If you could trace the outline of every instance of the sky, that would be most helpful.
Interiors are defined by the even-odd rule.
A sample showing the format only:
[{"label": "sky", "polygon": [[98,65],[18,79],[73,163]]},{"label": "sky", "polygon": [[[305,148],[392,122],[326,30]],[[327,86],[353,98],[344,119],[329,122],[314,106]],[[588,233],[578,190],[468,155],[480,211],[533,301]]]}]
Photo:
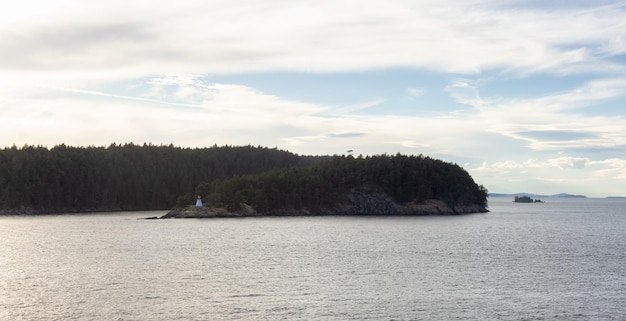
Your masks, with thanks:
[{"label": "sky", "polygon": [[112,143],[163,144],[190,147],[245,145],[273,147],[303,155],[336,155],[420,154],[458,164],[468,171],[477,183],[496,193],[581,194],[591,197],[626,196],[626,1],[582,0],[561,1],[513,0],[329,0],[311,1],[287,0],[127,1],[23,0],[4,3],[0,16],[0,147],[39,145],[107,146]]}]

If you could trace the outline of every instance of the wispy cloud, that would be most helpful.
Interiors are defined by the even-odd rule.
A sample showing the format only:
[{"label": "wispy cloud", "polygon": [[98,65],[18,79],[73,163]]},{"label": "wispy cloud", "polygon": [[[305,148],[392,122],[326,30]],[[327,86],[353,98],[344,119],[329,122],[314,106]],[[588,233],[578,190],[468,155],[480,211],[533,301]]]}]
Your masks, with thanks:
[{"label": "wispy cloud", "polygon": [[97,5],[78,1],[68,1],[63,6],[49,5],[46,13],[27,18],[34,7],[18,7],[1,17],[24,16],[2,27],[0,69],[31,68],[50,71],[59,70],[126,71],[138,77],[160,71],[241,72],[266,70],[331,71],[399,67],[421,68],[458,73],[477,73],[488,69],[499,68],[520,73],[545,72],[568,73],[601,69],[622,72],[623,66],[611,62],[607,56],[626,52],[623,39],[626,26],[623,17],[625,8],[620,5],[607,6],[571,7],[556,11],[547,11],[537,7],[507,7],[491,1],[438,2],[426,1],[363,1],[356,5],[348,2],[324,1],[312,5],[274,0],[261,3],[251,1],[198,3],[190,0],[178,1],[175,6],[165,3],[120,2],[116,0]]},{"label": "wispy cloud", "polygon": [[422,88],[408,88],[407,91],[408,94],[413,97],[420,97],[424,95],[425,94],[425,90]]},{"label": "wispy cloud", "polygon": [[456,81],[445,89],[457,102],[474,107],[475,115],[465,115],[474,119],[476,124],[481,124],[485,130],[514,138],[526,142],[527,146],[536,150],[550,150],[597,147],[609,148],[626,146],[626,133],[621,129],[626,127],[626,118],[622,116],[608,116],[594,115],[598,105],[609,99],[623,98],[626,94],[626,82],[620,78],[595,80],[566,92],[526,99],[483,98],[479,94],[479,85],[470,82]]},{"label": "wispy cloud", "polygon": [[370,108],[379,105],[386,101],[383,99],[379,99],[377,100],[371,101],[344,106],[337,108],[333,108],[332,113],[337,114],[346,114],[355,112]]},{"label": "wispy cloud", "polygon": [[[485,162],[478,167],[470,169],[476,178],[489,180],[493,186],[497,186],[499,191],[512,192],[532,191],[537,193],[550,194],[566,191],[573,193],[580,193],[592,196],[623,195],[623,185],[626,178],[626,159],[615,158],[600,160],[593,160],[588,158],[574,157],[557,157],[544,160],[530,159],[523,161],[510,160],[491,163]],[[588,189],[591,185],[594,189]]]},{"label": "wispy cloud", "polygon": [[47,88],[54,90],[62,91],[72,93],[85,95],[90,96],[96,96],[126,100],[132,100],[144,102],[153,103],[160,105],[170,105],[179,107],[202,108],[202,105],[193,104],[179,103],[161,100],[148,98],[116,94],[97,91],[91,90],[86,90],[54,86],[44,86]]},{"label": "wispy cloud", "polygon": [[600,177],[604,179],[611,179],[626,180],[626,159],[620,159],[614,158],[600,161],[596,161],[590,162],[590,166],[596,167],[600,167],[600,169],[595,170],[595,174]]},{"label": "wispy cloud", "polygon": [[461,104],[468,105],[477,108],[479,108],[483,106],[485,102],[483,100],[480,96],[479,91],[479,87],[475,81],[464,79],[457,79],[451,85],[446,86],[445,91],[456,101]]}]

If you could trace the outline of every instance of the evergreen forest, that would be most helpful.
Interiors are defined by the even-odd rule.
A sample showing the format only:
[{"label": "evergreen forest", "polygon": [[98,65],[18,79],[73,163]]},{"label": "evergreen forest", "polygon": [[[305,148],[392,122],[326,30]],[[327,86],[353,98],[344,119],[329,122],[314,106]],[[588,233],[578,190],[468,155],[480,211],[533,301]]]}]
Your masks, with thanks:
[{"label": "evergreen forest", "polygon": [[235,208],[242,203],[250,205],[259,211],[269,211],[281,209],[319,209],[331,207],[355,189],[384,193],[398,203],[420,202],[432,199],[441,200],[451,205],[466,205],[475,204],[486,206],[487,191],[484,187],[476,184],[468,173],[458,165],[423,156],[390,155],[362,156],[302,156],[274,148],[246,146],[214,146],[206,148],[183,148],[167,145],[112,144],[105,147],[74,147],[61,144],[49,149],[41,146],[9,147],[0,150],[0,213],[39,213],[167,209],[193,204],[196,195],[201,195],[207,203]]},{"label": "evergreen forest", "polygon": [[107,147],[74,147],[59,145],[50,149],[38,146],[11,147],[0,150],[0,212],[30,212],[41,213],[95,211],[168,209],[174,206],[179,198],[191,198],[198,184],[239,175],[259,173],[274,169],[302,165],[316,160],[308,157],[300,157],[292,153],[275,149],[248,146],[236,147],[228,146],[193,149],[167,146],[124,144],[112,144]]},{"label": "evergreen forest", "polygon": [[208,201],[215,204],[228,206],[232,210],[236,210],[243,202],[261,212],[279,211],[284,209],[295,210],[305,209],[315,211],[331,208],[346,200],[348,194],[355,190],[368,194],[379,193],[387,195],[395,202],[401,204],[413,203],[417,204],[430,200],[441,200],[451,206],[460,206],[479,205],[487,208],[487,190],[482,186],[475,183],[470,175],[461,166],[422,156],[409,156],[398,154],[393,156],[381,155],[355,158],[351,156],[335,156],[324,162],[317,163],[311,166],[296,166],[250,175],[242,176],[201,184],[198,188],[198,194],[208,196]]}]

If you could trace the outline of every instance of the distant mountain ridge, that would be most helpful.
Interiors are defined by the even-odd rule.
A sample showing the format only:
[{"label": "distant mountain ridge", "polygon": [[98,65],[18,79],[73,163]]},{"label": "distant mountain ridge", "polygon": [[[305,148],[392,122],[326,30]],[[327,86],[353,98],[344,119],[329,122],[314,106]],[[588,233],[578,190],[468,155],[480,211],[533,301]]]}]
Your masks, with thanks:
[{"label": "distant mountain ridge", "polygon": [[514,193],[510,194],[504,193],[489,193],[488,197],[516,197],[527,196],[533,198],[547,198],[551,197],[564,198],[587,198],[587,196],[583,195],[578,195],[565,193],[561,193],[550,195],[545,195],[529,193],[521,192],[523,193]]}]

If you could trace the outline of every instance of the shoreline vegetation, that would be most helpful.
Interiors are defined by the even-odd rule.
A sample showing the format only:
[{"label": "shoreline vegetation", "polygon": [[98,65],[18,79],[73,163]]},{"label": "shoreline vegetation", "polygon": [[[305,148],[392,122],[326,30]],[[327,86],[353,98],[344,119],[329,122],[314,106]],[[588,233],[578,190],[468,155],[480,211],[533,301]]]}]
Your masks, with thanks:
[{"label": "shoreline vegetation", "polygon": [[[232,217],[257,216],[346,215],[446,215],[487,212],[487,190],[474,182],[470,175],[460,166],[421,155],[391,155],[357,156],[347,155],[319,156],[302,156],[273,148],[246,146],[227,146],[191,149],[168,146],[113,144],[107,147],[74,147],[59,145],[51,149],[39,146],[12,147],[0,150],[0,214],[20,214],[25,215],[117,211],[129,211],[174,209],[162,217]],[[194,206],[197,195],[202,198],[205,206]]]},{"label": "shoreline vegetation", "polygon": [[[150,217],[147,219],[192,218],[217,218],[240,217],[283,216],[420,216],[443,215],[457,215],[479,213],[484,213],[489,212],[485,207],[478,205],[451,206],[440,200],[431,200],[418,204],[397,204],[384,199],[378,199],[371,209],[364,208],[363,204],[348,202],[340,204],[334,208],[321,209],[316,211],[311,211],[307,209],[287,209],[272,211],[264,213],[259,213],[252,207],[246,204],[241,204],[240,210],[232,211],[224,207],[215,207],[209,206],[197,207],[193,205],[175,209],[160,217]],[[384,212],[376,208],[381,206],[387,209]],[[378,196],[372,196],[374,199]]]},{"label": "shoreline vegetation", "polygon": [[529,196],[515,196],[513,202],[518,203],[542,203],[545,202],[539,199],[533,199]]}]

